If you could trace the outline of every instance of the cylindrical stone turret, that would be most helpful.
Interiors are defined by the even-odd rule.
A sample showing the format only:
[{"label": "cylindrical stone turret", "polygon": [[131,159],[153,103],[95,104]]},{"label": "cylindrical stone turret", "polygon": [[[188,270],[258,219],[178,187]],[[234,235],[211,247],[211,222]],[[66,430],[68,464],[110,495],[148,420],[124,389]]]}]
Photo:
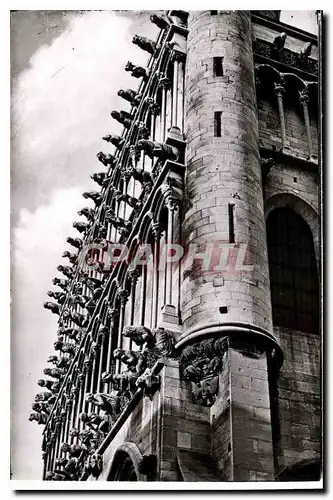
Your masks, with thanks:
[{"label": "cylindrical stone turret", "polygon": [[220,11],[219,15],[212,15],[210,11],[190,11],[188,22],[185,105],[186,159],[187,171],[183,231],[184,244],[190,255],[197,244],[196,253],[202,256],[201,268],[188,266],[190,258],[184,263],[182,271],[182,300],[181,304],[184,336],[208,328],[212,331],[214,325],[242,323],[272,332],[271,306],[265,223],[259,150],[258,128],[250,14],[248,11]]}]

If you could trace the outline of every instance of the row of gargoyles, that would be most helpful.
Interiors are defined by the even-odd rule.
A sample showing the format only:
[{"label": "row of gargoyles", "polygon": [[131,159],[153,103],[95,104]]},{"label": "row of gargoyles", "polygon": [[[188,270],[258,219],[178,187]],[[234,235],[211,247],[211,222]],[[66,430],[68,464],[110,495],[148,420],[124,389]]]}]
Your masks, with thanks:
[{"label": "row of gargoyles", "polygon": [[47,471],[45,478],[48,481],[78,481],[80,478],[80,473],[84,472],[87,475],[91,475],[96,478],[100,475],[103,469],[103,456],[100,454],[92,454],[87,457],[82,471],[80,461],[74,458],[57,458],[55,462],[56,467],[62,467],[61,471],[57,468],[53,471]]}]

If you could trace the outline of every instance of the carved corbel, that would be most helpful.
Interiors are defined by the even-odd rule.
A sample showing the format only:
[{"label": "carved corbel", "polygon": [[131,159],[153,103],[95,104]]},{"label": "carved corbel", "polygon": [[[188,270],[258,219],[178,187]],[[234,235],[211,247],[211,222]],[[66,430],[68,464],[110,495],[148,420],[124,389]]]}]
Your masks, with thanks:
[{"label": "carved corbel", "polygon": [[228,348],[228,337],[223,337],[216,340],[212,339],[204,340],[196,344],[186,347],[181,354],[180,363],[180,370],[183,378],[192,382],[192,393],[194,402],[206,406],[210,406],[215,402],[218,389],[218,376],[223,367],[224,357]]}]

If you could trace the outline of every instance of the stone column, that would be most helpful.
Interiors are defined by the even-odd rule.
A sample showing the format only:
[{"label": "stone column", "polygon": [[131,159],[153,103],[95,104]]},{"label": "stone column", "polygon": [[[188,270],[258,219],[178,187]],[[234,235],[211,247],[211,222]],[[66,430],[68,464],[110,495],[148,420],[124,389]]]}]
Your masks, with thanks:
[{"label": "stone column", "polygon": [[[220,477],[226,480],[250,480],[251,471],[260,476],[256,461],[264,460],[267,472],[266,479],[273,480],[273,442],[271,432],[270,402],[266,356],[271,356],[273,349],[279,350],[273,334],[266,233],[259,149],[259,137],[252,48],[252,31],[250,11],[222,11],[215,17],[208,11],[191,11],[188,20],[185,102],[185,132],[187,139],[185,158],[187,170],[184,216],[182,227],[184,242],[192,256],[182,268],[181,301],[183,332],[177,345],[184,358],[188,349],[195,348],[191,355],[196,356],[198,343],[204,343],[202,359],[183,370],[183,377],[192,379],[197,404],[211,406],[211,455],[218,468]],[[259,401],[264,401],[265,443],[267,451],[258,451],[255,444],[242,455],[242,440],[253,443],[256,439],[256,431],[260,418],[253,413],[260,405]],[[223,57],[224,77],[213,77],[213,56]],[[230,241],[230,224],[232,224],[234,242]],[[222,341],[217,353],[214,341]],[[227,465],[225,454],[232,456]],[[232,204],[234,208],[231,214],[228,206]],[[195,253],[198,258],[192,263]]]},{"label": "stone column", "polygon": [[309,158],[310,159],[314,158],[312,141],[311,128],[309,113],[308,102],[309,104],[309,93],[308,88],[304,88],[300,93],[300,94],[299,98],[302,106],[304,115],[304,119],[306,130],[308,144]]},{"label": "stone column", "polygon": [[275,83],[274,85],[274,89],[277,97],[278,103],[278,107],[279,115],[280,119],[281,131],[282,149],[285,149],[286,145],[286,134],[285,117],[284,112],[283,97],[285,92],[285,88],[284,85]]}]

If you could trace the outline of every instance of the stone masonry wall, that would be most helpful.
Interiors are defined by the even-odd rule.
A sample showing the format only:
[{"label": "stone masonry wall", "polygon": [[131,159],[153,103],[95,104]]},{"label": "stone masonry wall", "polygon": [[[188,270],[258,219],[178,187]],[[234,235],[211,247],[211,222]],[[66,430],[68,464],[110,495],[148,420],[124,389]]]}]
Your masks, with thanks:
[{"label": "stone masonry wall", "polygon": [[[187,244],[198,244],[203,251],[209,242],[229,243],[228,203],[234,204],[235,243],[247,245],[248,259],[255,269],[251,272],[233,272],[222,279],[218,272],[182,272],[182,317],[186,330],[194,326],[223,322],[242,321],[270,329],[271,321],[265,226],[263,212],[263,200],[259,162],[257,112],[255,98],[250,13],[243,11],[224,11],[216,16],[211,16],[210,11],[190,12],[188,23],[189,28],[186,73],[186,134],[187,144],[186,155],[187,173],[186,184],[187,196],[183,227],[183,238]],[[224,77],[213,77],[213,56],[223,57]],[[214,114],[218,110],[221,114],[221,137],[214,137]],[[222,316],[218,309],[227,306],[227,313]]]}]

